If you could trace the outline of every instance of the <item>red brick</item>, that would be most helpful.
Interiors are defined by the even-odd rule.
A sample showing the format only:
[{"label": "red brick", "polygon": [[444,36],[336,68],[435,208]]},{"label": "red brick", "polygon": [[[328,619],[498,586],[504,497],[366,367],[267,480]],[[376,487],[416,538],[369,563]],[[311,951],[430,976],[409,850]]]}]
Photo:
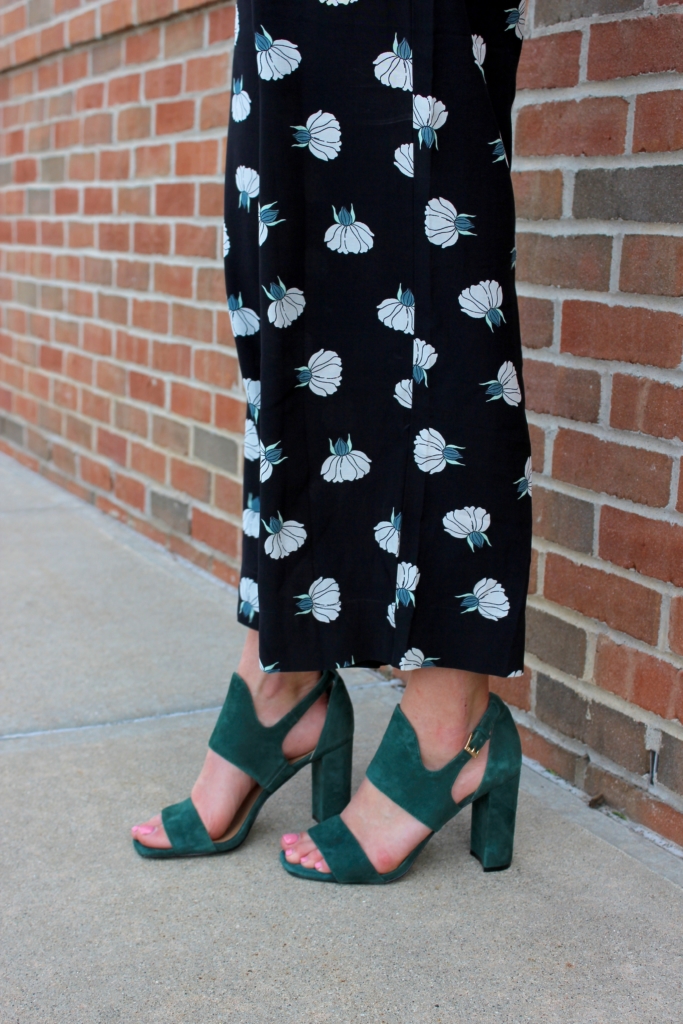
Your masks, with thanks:
[{"label": "red brick", "polygon": [[620,277],[620,290],[627,292],[675,296],[683,296],[683,238],[652,235],[625,236],[623,244]]},{"label": "red brick", "polygon": [[192,269],[188,267],[160,264],[154,264],[154,286],[156,291],[180,297],[190,298],[192,294]]},{"label": "red brick", "polygon": [[65,372],[67,376],[80,382],[90,384],[93,378],[93,360],[81,354],[69,351],[66,355]]},{"label": "red brick", "polygon": [[544,580],[544,596],[562,606],[571,608],[589,617],[597,619],[618,630],[651,644],[656,644],[658,635],[661,598],[657,592],[633,582],[585,565],[579,565],[557,554],[547,553]]},{"label": "red brick", "polygon": [[32,423],[36,423],[38,418],[38,406],[37,402],[25,395],[19,394],[14,397],[14,412],[22,419],[27,420]]},{"label": "red brick", "polygon": [[114,363],[100,361],[97,365],[97,378],[96,382],[99,389],[107,391],[111,393],[123,396],[126,392],[126,370]]},{"label": "red brick", "polygon": [[98,427],[97,434],[97,452],[102,455],[125,466],[126,462],[128,440],[124,437]]},{"label": "red brick", "polygon": [[198,269],[197,276],[197,300],[204,301],[222,303],[226,302],[226,293],[224,272],[221,270],[202,267]]},{"label": "red brick", "polygon": [[106,285],[110,285],[113,279],[112,274],[112,264],[110,260],[106,259],[100,259],[86,256],[83,260],[83,278],[85,282]]},{"label": "red brick", "polygon": [[524,365],[525,397],[526,407],[533,411],[588,422],[597,422],[600,406],[600,375],[594,371],[558,366],[552,363],[527,358]]},{"label": "red brick", "polygon": [[237,360],[232,356],[226,353],[211,349],[196,349],[194,355],[194,377],[198,380],[226,389],[233,387],[237,381]]},{"label": "red brick", "polygon": [[223,186],[215,183],[200,183],[200,192],[199,211],[201,216],[223,216],[224,194]]},{"label": "red brick", "polygon": [[235,10],[233,6],[212,10],[209,15],[209,44],[220,41],[230,39],[234,34]]},{"label": "red brick", "polygon": [[182,82],[182,64],[173,64],[146,72],[144,84],[145,99],[156,99],[174,96],[180,94]]},{"label": "red brick", "polygon": [[88,54],[84,50],[74,53],[68,54],[63,58],[62,65],[62,82],[65,84],[88,76]]},{"label": "red brick", "polygon": [[185,89],[189,92],[206,92],[224,87],[227,83],[228,57],[227,52],[214,55],[196,58],[188,60],[186,67],[186,80]]},{"label": "red brick", "polygon": [[51,130],[50,125],[40,125],[30,129],[28,135],[28,152],[34,152],[44,151],[51,148]]},{"label": "red brick", "polygon": [[159,20],[165,18],[174,12],[174,5],[173,0],[138,0],[137,6],[138,16],[138,21],[142,23]]},{"label": "red brick", "polygon": [[610,424],[618,429],[638,431],[654,436],[669,439],[677,438],[683,441],[683,388],[651,380],[616,373],[613,380]]},{"label": "red brick", "polygon": [[595,670],[595,682],[602,688],[618,695],[628,701],[665,718],[683,720],[683,671],[664,661],[624,645],[617,645],[607,637],[603,636],[598,639]]},{"label": "red brick", "polygon": [[41,57],[64,49],[66,42],[65,23],[59,22],[41,30],[39,48]]},{"label": "red brick", "polygon": [[70,442],[89,449],[92,448],[92,428],[90,424],[74,416],[66,416],[66,437]]},{"label": "red brick", "polygon": [[672,368],[680,364],[683,347],[683,317],[675,313],[654,311],[639,307],[611,307],[600,303],[571,300],[563,302],[561,350],[576,355]]},{"label": "red brick", "polygon": [[40,366],[45,370],[61,374],[62,370],[63,356],[63,351],[59,348],[46,345],[42,345],[40,349]]},{"label": "red brick", "polygon": [[110,468],[105,464],[93,460],[85,456],[81,455],[79,461],[81,479],[86,483],[103,490],[111,491],[112,483]]},{"label": "red brick", "polygon": [[157,333],[167,333],[169,320],[169,306],[164,302],[148,301],[133,299],[132,316],[132,322],[134,326]]},{"label": "red brick", "polygon": [[211,419],[211,396],[209,392],[174,382],[171,389],[171,411],[176,414],[187,418],[209,423]]},{"label": "red brick", "polygon": [[157,104],[156,111],[156,134],[160,135],[181,132],[194,128],[194,119],[195,103],[191,99]]},{"label": "red brick", "polygon": [[95,176],[95,153],[78,153],[72,154],[69,158],[69,170],[68,177],[73,180],[84,181],[94,180]]},{"label": "red brick", "polygon": [[209,502],[211,487],[211,474],[200,467],[174,458],[171,462],[171,483],[174,488],[204,502]]},{"label": "red brick", "polygon": [[63,280],[68,280],[72,282],[78,282],[81,278],[81,258],[75,255],[58,256],[55,260],[54,271],[55,278]]},{"label": "red brick", "polygon": [[193,17],[171,22],[166,27],[164,56],[168,58],[202,48],[204,39],[204,16],[201,14]]},{"label": "red brick", "polygon": [[216,140],[204,140],[206,141],[178,142],[176,148],[176,175],[181,176],[192,176],[199,175],[208,176],[218,174],[218,145]]},{"label": "red brick", "polygon": [[211,94],[202,98],[200,109],[200,130],[205,131],[215,128],[222,128],[228,123],[230,110],[231,93],[228,90],[223,92]]},{"label": "red brick", "polygon": [[108,424],[111,416],[111,403],[110,399],[84,388],[81,393],[81,413],[89,419],[95,419]]},{"label": "red brick", "polygon": [[123,141],[134,139],[147,138],[151,132],[151,108],[138,106],[124,109],[118,114],[117,135],[118,140]]},{"label": "red brick", "polygon": [[117,223],[113,224],[101,223],[99,226],[99,248],[104,251],[112,251],[127,252],[130,246],[129,229],[129,225]]},{"label": "red brick", "polygon": [[54,463],[61,472],[73,477],[76,473],[76,461],[74,453],[69,449],[59,444],[53,444],[52,455]]},{"label": "red brick", "polygon": [[82,86],[76,92],[75,102],[76,106],[76,110],[80,111],[103,108],[104,102],[104,83],[99,82]]},{"label": "red brick", "polygon": [[125,261],[119,260],[117,263],[117,287],[125,289],[138,290],[147,290],[149,286],[150,271],[150,267],[148,263],[140,261]]},{"label": "red brick", "polygon": [[599,556],[627,569],[634,569],[641,574],[672,583],[677,586],[683,586],[683,527],[605,506],[601,512],[599,540]]},{"label": "red brick", "polygon": [[139,365],[147,365],[149,360],[149,343],[147,339],[132,335],[124,331],[116,331],[116,359],[126,362],[133,362]]},{"label": "red brick", "polygon": [[35,182],[38,176],[37,167],[37,161],[32,158],[18,159],[14,165],[14,183],[21,184]]},{"label": "red brick", "polygon": [[209,343],[213,341],[213,331],[212,314],[210,310],[199,308],[195,306],[187,306],[173,303],[172,330],[175,335]]},{"label": "red brick", "polygon": [[168,175],[170,171],[171,149],[169,145],[160,145],[156,146],[145,146],[135,149],[136,177],[154,177]]},{"label": "red brick", "polygon": [[194,539],[236,558],[239,551],[240,534],[233,524],[204,512],[194,507],[192,513],[192,535]]},{"label": "red brick", "polygon": [[94,314],[94,298],[92,292],[71,289],[68,293],[68,310],[71,315],[82,317],[92,317]]},{"label": "red brick", "polygon": [[222,510],[236,516],[241,517],[243,505],[242,502],[242,485],[238,482],[228,477],[217,474],[215,476],[215,491],[214,500],[217,507]]},{"label": "red brick", "polygon": [[166,478],[166,457],[161,453],[139,443],[131,442],[130,450],[131,454],[130,468],[163,484]]},{"label": "red brick", "polygon": [[22,6],[13,9],[5,14],[2,20],[2,32],[5,37],[18,33],[26,27],[26,7]]},{"label": "red brick", "polygon": [[150,204],[151,195],[150,188],[146,186],[141,187],[119,188],[117,191],[117,211],[119,215],[126,214],[141,216],[149,215],[151,209]]},{"label": "red brick", "polygon": [[78,394],[77,390],[74,386],[63,381],[54,381],[53,398],[55,404],[73,411],[77,408]]},{"label": "red brick", "polygon": [[175,252],[179,255],[197,256],[212,259],[217,259],[217,232],[215,227],[200,227],[189,224],[178,223],[175,229]]},{"label": "red brick", "polygon": [[136,371],[131,370],[129,373],[129,393],[130,397],[136,400],[163,407],[165,400],[165,385],[163,379],[155,377]]},{"label": "red brick", "polygon": [[633,145],[633,152],[660,152],[683,150],[683,93],[680,89],[638,95],[636,102]]},{"label": "red brick", "polygon": [[562,213],[563,175],[559,169],[549,171],[535,171],[515,172],[511,174],[514,191],[517,216],[524,219],[559,219]]},{"label": "red brick", "polygon": [[153,368],[159,371],[186,377],[190,377],[192,350],[190,345],[167,343],[155,341],[153,344],[152,363]]},{"label": "red brick", "polygon": [[179,183],[175,184],[161,184],[156,186],[155,197],[156,215],[176,217],[194,215],[194,198],[195,192],[194,185],[189,183]]},{"label": "red brick", "polygon": [[105,356],[110,356],[112,351],[112,333],[110,329],[94,323],[85,323],[83,326],[83,348],[90,353]]},{"label": "red brick", "polygon": [[127,432],[136,434],[142,437],[146,437],[148,432],[148,417],[146,412],[139,407],[120,402],[117,402],[115,408],[115,423],[117,428]]},{"label": "red brick", "polygon": [[126,64],[147,63],[155,59],[160,54],[160,28],[152,28],[126,38],[125,57]]},{"label": "red brick", "polygon": [[245,402],[233,396],[217,394],[215,398],[215,408],[214,423],[218,428],[238,433],[244,433],[246,407]]},{"label": "red brick", "polygon": [[103,36],[112,33],[120,31],[121,29],[131,27],[135,23],[132,0],[114,0],[101,6],[100,11],[100,23],[101,33]]},{"label": "red brick", "polygon": [[110,143],[112,140],[112,115],[108,113],[99,113],[86,118],[83,127],[83,145],[98,145]]},{"label": "red brick", "polygon": [[50,378],[46,375],[28,371],[26,377],[26,389],[32,395],[45,401],[49,399]]},{"label": "red brick", "polygon": [[522,232],[517,235],[518,271],[520,280],[557,287],[588,289],[594,291],[606,291],[609,286],[612,246],[612,238],[596,235],[564,236],[551,236]]},{"label": "red brick", "polygon": [[93,188],[91,187],[84,190],[84,214],[89,216],[104,215],[113,213],[113,193],[111,188]]},{"label": "red brick", "polygon": [[683,654],[683,597],[676,597],[672,599],[670,614],[669,643],[671,650],[678,654]]},{"label": "red brick", "polygon": [[591,156],[624,153],[628,104],[626,100],[615,97],[602,97],[571,101],[555,102],[522,107],[517,118],[515,136],[515,152],[521,156],[562,154],[573,156]]},{"label": "red brick", "polygon": [[20,245],[33,245],[37,244],[37,226],[35,221],[22,221],[17,223],[17,240]]},{"label": "red brick", "polygon": [[134,252],[148,254],[166,254],[170,252],[170,225],[153,223],[135,223],[134,228]]},{"label": "red brick", "polygon": [[103,180],[119,180],[128,178],[130,167],[130,152],[126,150],[117,150],[109,151],[103,150],[100,154],[100,172],[99,177]]},{"label": "red brick", "polygon": [[58,222],[42,222],[41,227],[41,243],[46,246],[55,247],[64,245],[64,227],[62,223]]},{"label": "red brick", "polygon": [[662,454],[635,447],[601,440],[589,434],[560,428],[553,449],[553,473],[557,478],[584,488],[613,495],[654,507],[662,507],[668,504],[672,469],[672,458]]},{"label": "red brick", "polygon": [[140,94],[141,75],[137,73],[124,75],[108,82],[108,104],[111,106],[123,104],[135,103],[139,102]]},{"label": "red brick", "polygon": [[678,13],[660,17],[652,17],[595,24],[591,26],[588,56],[588,79],[593,80],[619,78],[655,72],[683,71],[683,16]]},{"label": "red brick", "polygon": [[145,508],[145,485],[140,481],[117,472],[115,479],[114,491],[117,498],[126,504],[136,508],[144,512]]},{"label": "red brick", "polygon": [[529,424],[529,430],[532,452],[532,469],[536,472],[543,472],[545,464],[545,431],[540,427],[533,424]]}]

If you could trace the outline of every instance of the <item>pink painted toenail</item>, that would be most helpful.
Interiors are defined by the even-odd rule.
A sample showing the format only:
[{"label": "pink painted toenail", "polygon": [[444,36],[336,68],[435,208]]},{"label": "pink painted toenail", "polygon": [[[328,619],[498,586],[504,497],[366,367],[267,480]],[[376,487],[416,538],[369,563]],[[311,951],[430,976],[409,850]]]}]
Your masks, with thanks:
[{"label": "pink painted toenail", "polygon": [[299,834],[283,834],[283,841],[288,845],[292,845],[297,842],[299,838]]},{"label": "pink painted toenail", "polygon": [[285,851],[286,856],[289,857],[293,856],[295,851],[294,851],[291,849]]},{"label": "pink painted toenail", "polygon": [[141,826],[136,826],[135,829],[139,834],[143,835],[147,835],[155,831],[155,826],[143,825]]},{"label": "pink painted toenail", "polygon": [[323,861],[321,860],[317,862],[316,861],[315,866],[316,870],[322,870],[323,866]]}]

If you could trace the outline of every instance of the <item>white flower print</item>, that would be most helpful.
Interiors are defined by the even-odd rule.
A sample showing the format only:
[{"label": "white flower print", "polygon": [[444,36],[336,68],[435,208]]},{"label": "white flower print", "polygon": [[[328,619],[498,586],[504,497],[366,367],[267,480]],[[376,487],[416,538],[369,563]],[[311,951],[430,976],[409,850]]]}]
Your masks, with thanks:
[{"label": "white flower print", "polygon": [[442,519],[445,530],[452,536],[458,539],[466,539],[472,552],[483,547],[486,542],[490,547],[490,541],[486,535],[491,519],[490,515],[484,508],[470,506],[462,509],[457,509],[446,514]]},{"label": "white flower print", "polygon": [[250,624],[259,610],[259,605],[258,590],[256,582],[252,579],[248,577],[242,577],[240,581],[239,592],[240,598],[239,613],[247,617]]},{"label": "white flower print", "polygon": [[304,525],[293,520],[284,521],[279,511],[276,517],[272,516],[268,524],[263,520],[264,525],[269,536],[265,540],[264,548],[266,555],[275,559],[283,558],[300,548],[306,540],[307,534]]},{"label": "white flower print", "polygon": [[245,424],[244,445],[244,457],[249,461],[254,461],[260,458],[260,454],[259,441],[257,429],[253,420],[247,419]]},{"label": "white flower print", "polygon": [[263,482],[269,479],[272,474],[273,466],[277,465],[288,457],[282,455],[282,449],[279,447],[280,441],[266,447],[261,440],[259,444],[260,470],[260,481]]},{"label": "white flower print", "polygon": [[295,129],[294,136],[296,142],[292,145],[296,148],[303,148],[308,147],[312,155],[324,161],[336,159],[341,147],[341,129],[338,121],[332,114],[319,110],[308,118],[305,126],[290,126]]},{"label": "white flower print", "polygon": [[483,38],[478,35],[472,35],[472,47],[475,63],[481,72],[483,77],[485,78],[483,65],[486,55],[486,44]]},{"label": "white flower print", "polygon": [[486,280],[463,290],[458,300],[463,312],[474,318],[484,318],[489,328],[493,331],[494,326],[498,326],[506,320],[500,308],[503,300],[502,288],[498,282],[491,280]]},{"label": "white flower print", "polygon": [[460,446],[448,444],[440,433],[433,428],[424,428],[417,434],[414,445],[414,456],[417,466],[425,473],[433,474],[442,471],[446,465],[463,465],[462,457],[459,452],[464,449]]},{"label": "white flower print", "polygon": [[239,195],[238,208],[243,208],[249,211],[251,199],[255,198],[259,195],[260,187],[260,178],[257,171],[244,165],[239,165],[236,170],[235,180]]},{"label": "white flower print", "polygon": [[243,75],[238,79],[233,79],[233,87],[231,105],[232,117],[237,122],[242,122],[249,116],[251,109],[251,100],[248,92],[243,89]]},{"label": "white flower print", "polygon": [[516,371],[512,362],[506,361],[499,369],[496,380],[483,382],[481,386],[487,387],[486,393],[489,397],[486,401],[493,401],[502,398],[506,404],[515,407],[519,405],[522,398]]},{"label": "white flower print", "polygon": [[415,605],[415,599],[414,592],[419,582],[420,576],[420,572],[416,566],[408,562],[400,562],[397,568],[396,595],[396,607],[402,606],[407,607],[411,602]]},{"label": "white flower print", "polygon": [[308,386],[313,393],[323,398],[336,392],[341,382],[342,368],[341,360],[337,353],[329,350],[321,349],[310,357],[307,365],[297,368],[298,387]]},{"label": "white flower print", "polygon": [[436,133],[446,122],[448,115],[445,105],[440,101],[430,96],[415,95],[413,99],[413,127],[418,130],[420,149],[423,143],[428,149],[435,145],[438,149],[438,143]]},{"label": "white flower print", "polygon": [[341,207],[338,214],[334,206],[332,207],[335,223],[327,229],[324,238],[325,243],[331,250],[345,254],[361,254],[367,252],[374,244],[374,234],[366,224],[356,221],[354,209],[352,204],[350,213],[345,207]]},{"label": "white flower print", "polygon": [[301,55],[296,45],[289,41],[283,39],[273,40],[272,36],[261,25],[261,32],[255,32],[255,45],[257,53],[257,62],[258,74],[263,80],[276,81],[291,73],[297,69],[301,61]]},{"label": "white flower print", "polygon": [[397,603],[393,602],[388,605],[387,612],[387,619],[392,627],[395,628],[395,622],[396,604]]},{"label": "white flower print", "polygon": [[524,475],[518,480],[513,482],[517,485],[518,496],[520,499],[528,495],[531,497],[532,493],[532,462],[531,457],[528,457],[525,464],[524,471]]},{"label": "white flower print", "polygon": [[397,148],[394,153],[394,165],[407,177],[414,177],[414,143],[406,143]]},{"label": "white flower print", "polygon": [[508,674],[507,678],[511,678],[520,677],[524,675],[524,671],[523,669],[519,669],[519,670],[512,671],[512,672]]},{"label": "white flower print", "polygon": [[374,527],[374,533],[375,539],[382,549],[398,557],[400,542],[400,533],[402,521],[402,513],[396,513],[393,509],[389,521],[382,521]]},{"label": "white flower print", "polygon": [[236,297],[231,294],[228,298],[228,310],[234,336],[247,336],[255,334],[259,330],[260,322],[258,314],[253,310],[243,305],[241,293]]},{"label": "white flower print", "polygon": [[457,242],[459,235],[474,235],[473,228],[473,214],[459,214],[451,202],[443,198],[435,198],[430,200],[425,209],[425,232],[430,242],[443,248],[449,247]]},{"label": "white flower print", "polygon": [[407,334],[414,334],[415,306],[415,297],[410,289],[403,290],[400,284],[396,299],[384,299],[378,307],[378,317],[382,323],[389,327]]},{"label": "white flower print", "polygon": [[369,472],[371,460],[365,453],[353,450],[350,434],[346,442],[340,438],[333,444],[330,438],[329,442],[331,454],[325,461],[321,469],[321,474],[326,482],[336,482],[354,481],[363,477]]},{"label": "white flower print", "polygon": [[410,409],[413,403],[413,379],[410,378],[399,381],[396,385],[394,391],[394,398],[404,407]]},{"label": "white flower print", "polygon": [[236,44],[238,39],[240,28],[240,23],[239,6],[236,2],[235,7],[235,11],[234,34],[234,44]]},{"label": "white flower print", "polygon": [[506,153],[504,144],[501,137],[499,137],[488,144],[494,147],[493,150],[494,163],[503,161],[508,164],[507,154]]},{"label": "white flower print", "polygon": [[463,614],[477,610],[484,618],[495,621],[505,617],[508,613],[510,606],[504,589],[501,584],[492,579],[483,578],[472,588],[474,592],[455,596],[462,601],[461,605]]},{"label": "white flower print", "polygon": [[330,6],[347,5],[356,2],[356,0],[320,0],[320,2]]},{"label": "white flower print", "polygon": [[506,20],[507,30],[514,29],[515,34],[519,39],[523,39],[526,20],[526,0],[520,0],[519,4],[517,8],[508,9],[504,12],[509,15]]},{"label": "white flower print", "polygon": [[260,499],[258,495],[254,497],[250,492],[248,497],[247,506],[243,511],[243,531],[246,536],[253,538],[258,538],[260,531]]},{"label": "white flower print", "polygon": [[429,344],[421,340],[416,338],[413,343],[413,379],[416,384],[424,383],[427,387],[427,371],[436,363],[438,356],[434,348]]},{"label": "white flower print", "polygon": [[229,254],[230,250],[230,241],[229,237],[225,223],[223,225],[223,257],[225,258]]},{"label": "white flower print", "polygon": [[305,306],[305,300],[303,292],[297,288],[287,288],[278,276],[278,284],[271,283],[269,290],[262,286],[266,295],[271,301],[267,313],[269,322],[277,328],[286,328],[301,315]]},{"label": "white flower print", "polygon": [[320,622],[328,623],[337,619],[341,610],[340,590],[336,581],[332,578],[324,578],[320,576],[311,586],[306,594],[294,596],[299,610],[296,615],[312,613],[313,617]]},{"label": "white flower print", "polygon": [[249,413],[253,420],[257,423],[261,406],[261,383],[257,380],[253,380],[249,378],[245,378],[243,382],[247,399],[247,404]]},{"label": "white flower print", "polygon": [[278,219],[279,210],[274,209],[275,201],[262,207],[259,203],[258,213],[259,223],[259,245],[263,245],[267,238],[269,229],[278,224],[283,222],[285,218]]},{"label": "white flower print", "polygon": [[410,671],[425,667],[430,667],[434,665],[434,662],[440,660],[437,658],[426,658],[420,649],[415,647],[410,649],[403,655],[399,664],[400,671]]},{"label": "white flower print", "polygon": [[409,45],[404,38],[399,44],[396,34],[391,51],[385,51],[378,56],[373,63],[375,68],[375,76],[381,83],[390,87],[412,92],[413,86],[413,69],[412,52]]}]

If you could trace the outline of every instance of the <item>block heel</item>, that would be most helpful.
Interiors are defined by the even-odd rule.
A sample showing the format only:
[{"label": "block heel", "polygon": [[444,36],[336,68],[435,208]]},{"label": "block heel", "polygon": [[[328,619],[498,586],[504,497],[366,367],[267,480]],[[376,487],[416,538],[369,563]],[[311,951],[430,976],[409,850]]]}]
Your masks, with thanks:
[{"label": "block heel", "polygon": [[470,851],[480,862],[484,871],[497,871],[507,869],[512,862],[517,804],[520,776],[519,772],[515,776],[501,783],[474,801],[472,807]]},{"label": "block heel", "polygon": [[340,814],[349,802],[351,797],[351,779],[353,743],[349,741],[343,745],[327,753],[312,763],[312,816],[317,822],[321,822],[332,816]]}]

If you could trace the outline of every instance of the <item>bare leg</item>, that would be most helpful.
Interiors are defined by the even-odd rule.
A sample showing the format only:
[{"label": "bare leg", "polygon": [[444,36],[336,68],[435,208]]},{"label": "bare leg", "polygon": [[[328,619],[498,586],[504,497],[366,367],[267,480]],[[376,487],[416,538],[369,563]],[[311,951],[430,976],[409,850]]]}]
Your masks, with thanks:
[{"label": "bare leg", "polygon": [[[247,684],[251,693],[258,718],[265,726],[273,725],[294,706],[313,688],[320,677],[320,672],[284,673],[263,673],[260,668],[258,654],[258,633],[249,628],[237,672]],[[212,750],[208,750],[202,770],[192,790],[192,800],[210,836],[216,840],[225,833],[237,810],[255,784],[251,778]],[[322,729],[326,714],[327,698],[324,694],[289,732],[283,744],[283,751],[286,757],[292,758],[300,756],[314,749]],[[141,844],[156,848],[170,848],[160,816],[156,815],[145,823],[132,827],[132,834]]]},{"label": "bare leg", "polygon": [[[463,749],[471,733],[485,712],[488,702],[488,675],[431,667],[400,674],[407,684],[401,704],[402,710],[416,731],[423,763],[429,770],[438,770]],[[428,835],[430,830],[384,795],[366,778],[341,816],[378,872],[385,873],[397,867],[414,847]],[[282,846],[289,861],[323,871],[330,870],[307,833],[283,835]],[[452,791],[453,798],[457,803],[476,790],[484,775],[488,753],[488,742],[479,756],[466,764],[455,781]]]}]

